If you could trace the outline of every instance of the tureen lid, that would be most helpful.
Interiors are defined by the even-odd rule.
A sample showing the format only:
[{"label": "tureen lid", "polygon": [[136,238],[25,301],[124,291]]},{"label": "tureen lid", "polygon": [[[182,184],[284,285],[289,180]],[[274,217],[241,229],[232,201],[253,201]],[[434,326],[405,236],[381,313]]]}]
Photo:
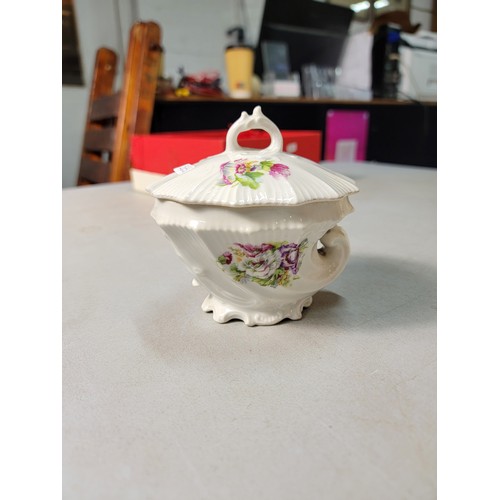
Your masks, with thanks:
[{"label": "tureen lid", "polygon": [[[226,148],[223,153],[206,158],[193,165],[186,165],[176,168],[174,173],[167,176],[160,181],[148,187],[147,191],[157,198],[172,200],[182,203],[227,206],[234,207],[272,205],[298,205],[311,202],[339,199],[357,192],[358,188],[352,180],[347,177],[329,170],[307,159],[283,152],[283,139],[278,127],[262,113],[261,106],[256,106],[251,116],[243,112],[240,117],[229,129],[226,138]],[[269,133],[271,140],[270,146],[262,150],[243,148],[239,146],[237,138],[240,133],[251,129],[261,129]]]}]

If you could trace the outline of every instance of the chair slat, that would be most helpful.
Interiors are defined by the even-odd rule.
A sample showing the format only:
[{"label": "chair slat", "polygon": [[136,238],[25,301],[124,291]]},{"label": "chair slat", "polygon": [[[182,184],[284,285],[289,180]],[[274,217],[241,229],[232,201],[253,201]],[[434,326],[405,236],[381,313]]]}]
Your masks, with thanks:
[{"label": "chair slat", "polygon": [[114,144],[116,132],[115,128],[104,128],[100,129],[90,129],[85,132],[84,143],[84,149],[87,151],[108,151],[112,152],[114,148]]},{"label": "chair slat", "polygon": [[117,117],[119,110],[121,96],[121,92],[117,92],[110,95],[100,97],[95,100],[92,104],[92,108],[90,112],[90,121],[94,122]]},{"label": "chair slat", "polygon": [[100,183],[107,182],[108,176],[109,178],[110,165],[108,162],[104,162],[89,158],[85,157],[82,157],[80,172],[80,177],[83,181],[82,184],[87,183]]}]

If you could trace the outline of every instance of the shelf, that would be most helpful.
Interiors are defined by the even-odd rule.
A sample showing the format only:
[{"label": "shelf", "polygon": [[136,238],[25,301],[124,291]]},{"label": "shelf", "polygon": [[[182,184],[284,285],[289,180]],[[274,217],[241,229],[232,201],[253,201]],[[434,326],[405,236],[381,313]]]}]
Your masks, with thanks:
[{"label": "shelf", "polygon": [[285,97],[256,97],[236,99],[225,96],[215,97],[191,96],[185,97],[157,95],[156,100],[160,102],[182,102],[189,103],[212,102],[253,103],[257,104],[262,103],[310,105],[318,104],[343,105],[356,105],[379,106],[393,105],[397,106],[402,105],[414,105],[419,102],[425,105],[433,106],[437,105],[436,101],[425,101],[403,100],[388,99],[356,100],[326,99],[314,99],[302,97],[295,98]]},{"label": "shelf", "polygon": [[409,100],[375,99],[369,101],[351,100],[265,97],[242,99],[233,99],[226,96],[212,97],[191,96],[187,97],[168,96],[157,97],[151,130],[152,133],[180,131],[227,129],[244,111],[251,113],[255,105],[262,105],[265,115],[275,123],[281,130],[320,130],[322,134],[322,151],[325,151],[326,135],[325,125],[328,112],[332,110],[353,111],[369,111],[369,129],[366,159],[369,161],[435,167],[437,163],[437,102],[420,102]]}]

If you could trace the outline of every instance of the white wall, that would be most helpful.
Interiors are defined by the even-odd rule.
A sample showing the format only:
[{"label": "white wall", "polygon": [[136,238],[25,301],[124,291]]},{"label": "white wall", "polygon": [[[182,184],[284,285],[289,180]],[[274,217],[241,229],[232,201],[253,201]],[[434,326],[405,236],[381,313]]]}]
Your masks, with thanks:
[{"label": "white wall", "polygon": [[[107,46],[117,51],[120,55],[120,70],[124,60],[123,52],[127,46],[130,27],[135,20],[154,20],[160,24],[163,34],[163,46],[165,51],[164,76],[173,76],[177,82],[179,66],[183,66],[186,72],[191,73],[209,70],[219,71],[225,80],[224,49],[227,44],[226,30],[238,24],[246,23],[249,43],[256,44],[264,4],[264,0],[212,0],[74,0],[84,76],[85,86],[62,86],[62,117],[63,141],[62,162],[62,187],[70,187],[76,185],[89,89],[96,50],[101,46]],[[242,13],[242,3],[245,7]]]},{"label": "white wall", "polygon": [[410,19],[412,24],[421,23],[421,30],[430,31],[432,23],[432,8],[433,0],[411,0],[410,9]]},{"label": "white wall", "polygon": [[[177,80],[179,67],[183,66],[187,74],[205,70],[215,70],[225,77],[224,58],[224,49],[228,42],[226,34],[227,29],[243,22],[239,0],[212,0],[208,2],[201,2],[197,0],[169,1],[161,0],[140,0],[139,7],[140,14],[143,19],[156,19],[163,28],[164,64],[164,76],[172,76]],[[246,0],[248,42],[253,43],[257,40],[264,0]]]}]

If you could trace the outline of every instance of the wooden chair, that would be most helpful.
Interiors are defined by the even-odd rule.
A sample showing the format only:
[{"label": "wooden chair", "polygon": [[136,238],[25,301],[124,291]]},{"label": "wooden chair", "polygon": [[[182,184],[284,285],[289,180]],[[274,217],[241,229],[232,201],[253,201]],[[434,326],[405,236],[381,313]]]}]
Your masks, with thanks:
[{"label": "wooden chair", "polygon": [[78,181],[78,185],[123,181],[128,180],[130,163],[129,159],[130,141],[133,134],[144,134],[150,132],[157,82],[161,61],[161,31],[159,25],[153,22],[137,22],[131,27],[128,51],[123,78],[122,90],[118,92],[113,91],[118,57],[115,52],[107,48],[100,48],[97,52],[87,114]]}]

